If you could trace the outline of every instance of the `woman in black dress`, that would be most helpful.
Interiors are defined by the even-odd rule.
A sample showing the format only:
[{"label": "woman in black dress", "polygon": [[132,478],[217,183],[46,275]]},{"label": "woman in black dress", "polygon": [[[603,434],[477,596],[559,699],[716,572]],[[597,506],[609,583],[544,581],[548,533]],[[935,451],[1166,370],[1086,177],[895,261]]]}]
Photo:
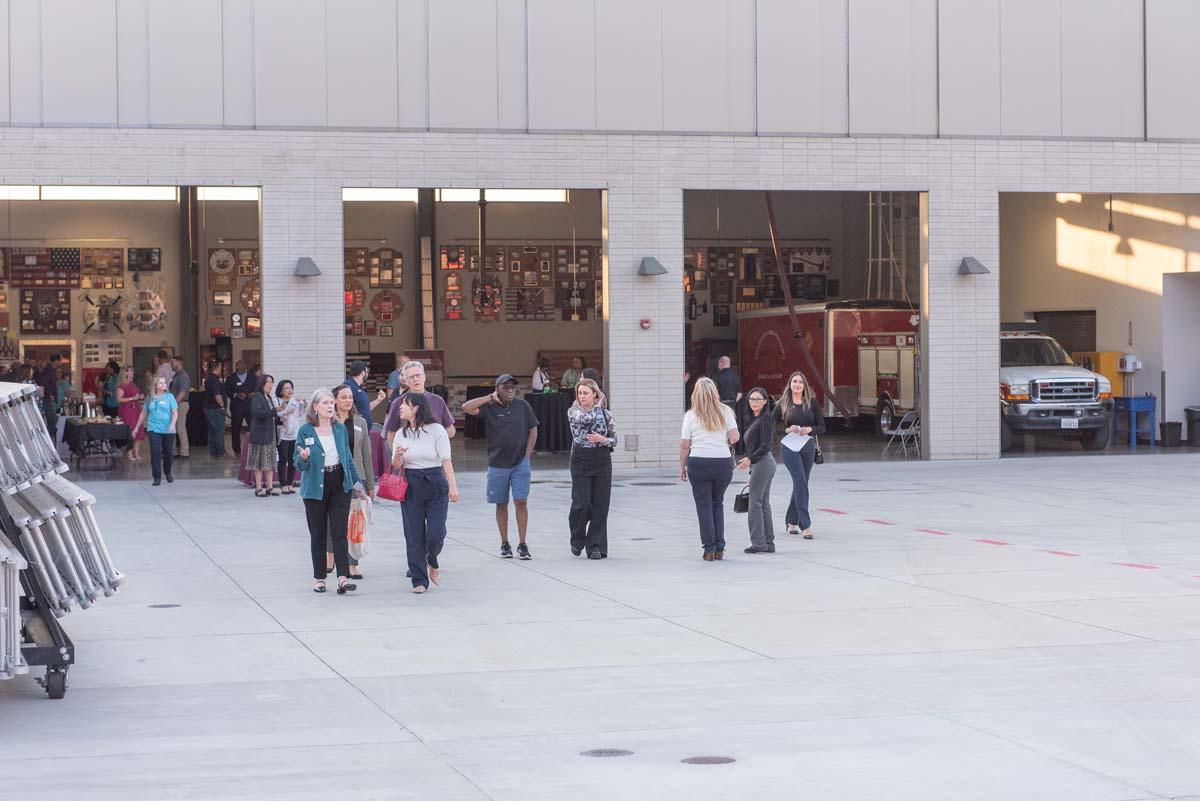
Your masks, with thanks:
[{"label": "woman in black dress", "polygon": [[[792,495],[785,519],[788,534],[795,535],[802,533],[805,539],[813,539],[811,518],[809,508],[809,490],[808,483],[817,450],[817,444],[815,438],[806,442],[800,451],[793,451],[785,445],[781,449],[782,460],[792,479]],[[797,371],[790,376],[786,387],[773,413],[776,420],[782,420],[786,434],[815,435],[825,432],[825,423],[819,404],[812,398],[807,381],[802,373]]]}]

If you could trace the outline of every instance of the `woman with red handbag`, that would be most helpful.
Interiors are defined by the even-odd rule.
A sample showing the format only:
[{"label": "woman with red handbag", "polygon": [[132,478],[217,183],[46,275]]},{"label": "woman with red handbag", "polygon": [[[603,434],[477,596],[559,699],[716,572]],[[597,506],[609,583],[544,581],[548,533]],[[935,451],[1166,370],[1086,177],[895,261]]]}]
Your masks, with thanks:
[{"label": "woman with red handbag", "polygon": [[392,464],[394,468],[402,468],[407,482],[406,496],[402,505],[409,570],[413,593],[426,593],[430,583],[440,584],[440,568],[438,558],[444,543],[449,502],[458,502],[459,496],[451,456],[449,437],[444,427],[431,419],[428,403],[423,394],[412,392],[402,396],[399,411],[401,426],[394,439]]}]

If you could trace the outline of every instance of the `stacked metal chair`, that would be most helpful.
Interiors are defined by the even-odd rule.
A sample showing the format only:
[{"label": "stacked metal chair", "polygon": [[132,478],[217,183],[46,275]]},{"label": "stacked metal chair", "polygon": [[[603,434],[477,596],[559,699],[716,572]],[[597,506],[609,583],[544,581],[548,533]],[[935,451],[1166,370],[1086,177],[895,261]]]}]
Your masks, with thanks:
[{"label": "stacked metal chair", "polygon": [[0,558],[0,675],[0,680],[27,671],[28,665],[45,665],[47,671],[42,683],[52,698],[61,698],[66,689],[66,671],[74,661],[74,647],[56,620],[76,606],[86,610],[99,599],[114,594],[126,578],[115,568],[92,510],[97,499],[61,476],[68,468],[54,448],[40,412],[36,387],[0,382]]}]

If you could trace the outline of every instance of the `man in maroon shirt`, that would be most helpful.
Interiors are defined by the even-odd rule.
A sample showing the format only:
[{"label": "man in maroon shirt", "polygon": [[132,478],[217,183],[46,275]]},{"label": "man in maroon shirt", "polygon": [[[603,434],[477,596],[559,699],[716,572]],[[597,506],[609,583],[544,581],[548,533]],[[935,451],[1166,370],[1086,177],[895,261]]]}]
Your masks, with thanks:
[{"label": "man in maroon shirt", "polygon": [[454,419],[445,402],[439,395],[425,391],[426,379],[424,367],[419,361],[409,361],[401,366],[401,375],[403,386],[407,388],[406,392],[402,392],[390,405],[384,425],[386,439],[390,450],[393,445],[394,437],[400,426],[400,399],[410,391],[423,394],[428,404],[433,422],[438,422],[445,428],[449,437],[453,438],[455,431]]}]

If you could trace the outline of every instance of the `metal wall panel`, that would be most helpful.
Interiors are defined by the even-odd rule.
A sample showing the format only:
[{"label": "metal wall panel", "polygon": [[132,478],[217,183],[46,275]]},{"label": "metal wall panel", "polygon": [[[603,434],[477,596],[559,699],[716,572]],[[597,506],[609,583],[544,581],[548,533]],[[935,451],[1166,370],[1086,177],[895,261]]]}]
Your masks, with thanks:
[{"label": "metal wall panel", "polygon": [[529,106],[529,127],[533,130],[594,130],[596,126],[596,93],[595,0],[528,0]]},{"label": "metal wall panel", "polygon": [[73,0],[42,0],[42,17],[41,32],[42,122],[47,125],[115,126],[117,122],[117,54],[116,5],[112,3],[80,3]]},{"label": "metal wall panel", "polygon": [[597,128],[609,131],[657,131],[662,129],[663,109],[662,0],[605,0],[596,6],[597,98]]},{"label": "metal wall panel", "polygon": [[1061,83],[1061,12],[1059,0],[1004,0],[1001,5],[1001,134],[1008,136],[1058,136],[1062,134]]},{"label": "metal wall panel", "polygon": [[848,42],[847,19],[847,0],[757,0],[757,124],[759,133],[817,133],[846,134],[848,130],[848,95],[846,63]]},{"label": "metal wall panel", "polygon": [[1200,58],[1196,58],[1196,48],[1200,38],[1200,4],[1192,0],[1147,0],[1146,50],[1147,56],[1147,114],[1148,134],[1149,138],[1200,139],[1200,105],[1197,101],[1196,87],[1200,85]]},{"label": "metal wall panel", "polygon": [[117,0],[116,37],[118,125],[125,127],[147,127],[150,122],[150,65],[149,0]]},{"label": "metal wall panel", "polygon": [[664,129],[669,132],[751,133],[755,127],[754,0],[727,0],[723,3],[698,4],[689,0],[663,0],[663,111]]},{"label": "metal wall panel", "polygon": [[10,3],[8,16],[9,70],[9,105],[12,125],[40,125],[42,118],[41,75],[41,23],[39,6],[32,2]]},{"label": "metal wall panel", "polygon": [[938,29],[939,37],[939,132],[944,135],[996,136],[1001,124],[1000,40],[1000,0],[940,0]]},{"label": "metal wall panel", "polygon": [[426,128],[428,124],[428,31],[425,0],[397,0],[397,21],[396,32],[398,116],[399,125],[403,128]]},{"label": "metal wall panel", "polygon": [[398,121],[396,30],[397,26],[397,8],[395,3],[376,0],[337,0],[336,7],[331,4],[328,15],[328,125],[339,127],[380,128],[397,127]]},{"label": "metal wall panel", "polygon": [[849,0],[849,129],[852,134],[902,134],[931,135],[937,132],[936,0]]},{"label": "metal wall panel", "polygon": [[1062,0],[1062,136],[1129,138],[1142,137],[1144,129],[1143,102],[1143,71],[1142,0]]},{"label": "metal wall panel", "polygon": [[498,123],[500,128],[510,130],[524,130],[528,128],[527,90],[527,54],[526,41],[527,31],[524,0],[497,0],[497,38],[498,56],[497,61]]},{"label": "metal wall panel", "polygon": [[[188,3],[180,3],[173,0],[148,0],[149,124],[164,126],[220,126],[224,122],[222,66],[222,3],[218,0],[194,0]],[[187,58],[180,58],[181,43],[187,43]],[[122,118],[126,114],[122,92]]]},{"label": "metal wall panel", "polygon": [[254,89],[255,75],[253,55],[254,8],[252,3],[245,2],[235,3],[222,2],[222,32],[221,36],[223,125],[228,126],[252,126],[255,122],[255,104]]},{"label": "metal wall panel", "polygon": [[254,48],[254,78],[256,125],[260,127],[303,127],[327,125],[326,35],[325,0],[255,0],[253,28]]},{"label": "metal wall panel", "polygon": [[498,126],[497,44],[497,0],[440,0],[429,4],[429,75],[430,127],[437,129],[494,129]]}]

